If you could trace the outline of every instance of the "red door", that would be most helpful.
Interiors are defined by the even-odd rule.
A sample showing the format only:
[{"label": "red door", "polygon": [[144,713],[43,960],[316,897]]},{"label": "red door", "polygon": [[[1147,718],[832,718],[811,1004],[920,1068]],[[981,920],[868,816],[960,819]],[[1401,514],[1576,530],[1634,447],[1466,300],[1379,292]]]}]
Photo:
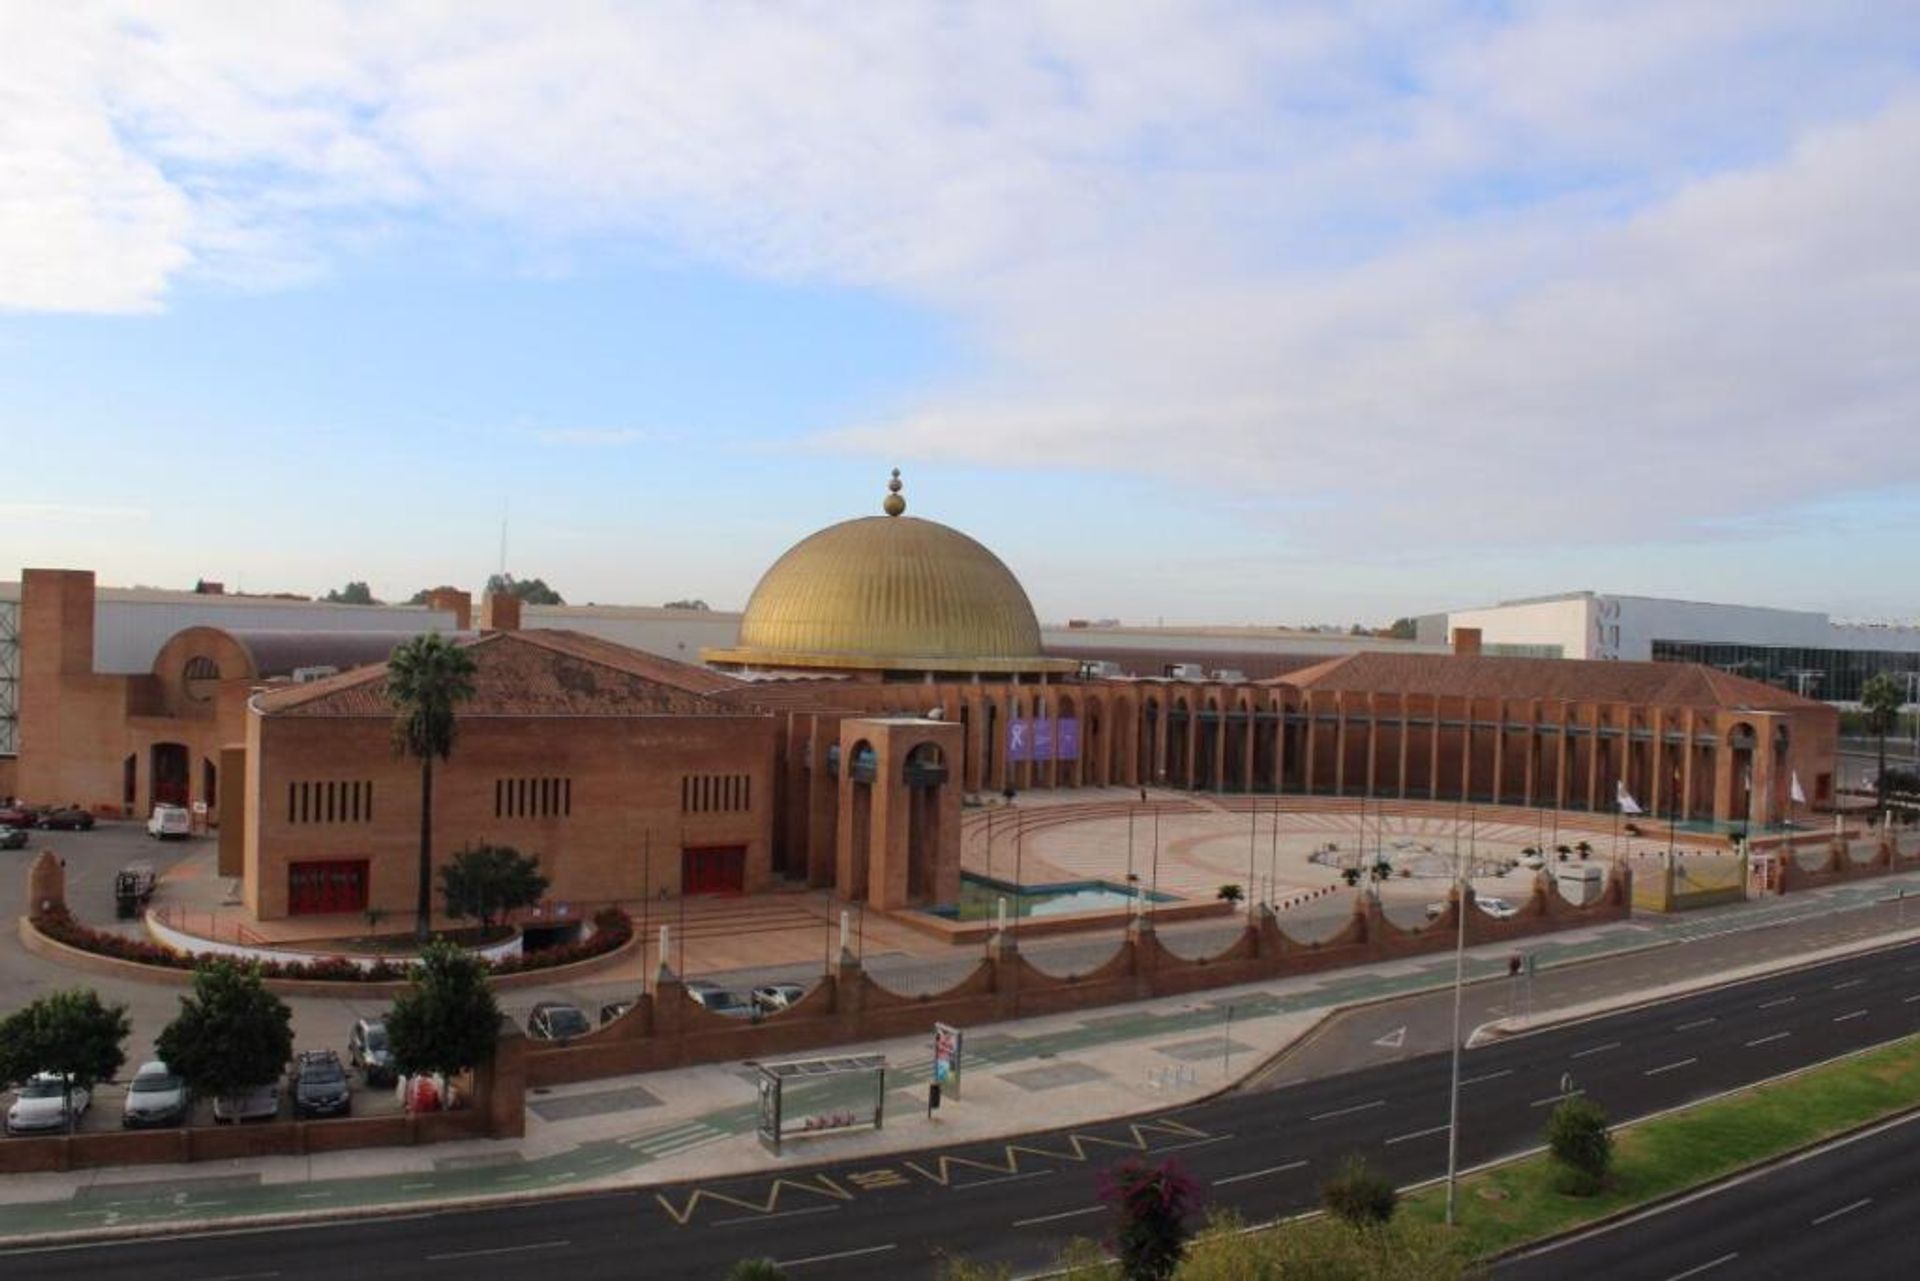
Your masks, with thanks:
[{"label": "red door", "polygon": [[723,846],[719,847],[694,847],[683,850],[683,893],[690,894],[740,893],[744,891],[745,846]]},{"label": "red door", "polygon": [[368,859],[298,862],[289,865],[288,915],[330,914],[364,911],[368,897]]}]

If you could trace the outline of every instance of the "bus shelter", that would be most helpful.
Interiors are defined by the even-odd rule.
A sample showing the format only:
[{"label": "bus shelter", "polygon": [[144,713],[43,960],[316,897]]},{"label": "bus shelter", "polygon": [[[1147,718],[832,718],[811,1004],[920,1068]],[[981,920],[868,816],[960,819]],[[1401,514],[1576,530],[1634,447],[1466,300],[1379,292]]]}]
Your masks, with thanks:
[{"label": "bus shelter", "polygon": [[867,1054],[812,1058],[759,1065],[758,1133],[762,1143],[778,1155],[787,1139],[820,1137],[883,1128],[886,1060],[884,1055]]}]

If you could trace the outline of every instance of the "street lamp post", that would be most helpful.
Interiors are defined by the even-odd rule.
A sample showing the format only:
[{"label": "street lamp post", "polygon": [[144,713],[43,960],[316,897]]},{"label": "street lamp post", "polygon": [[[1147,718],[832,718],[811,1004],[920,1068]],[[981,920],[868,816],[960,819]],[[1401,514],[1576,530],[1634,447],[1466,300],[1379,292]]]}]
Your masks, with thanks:
[{"label": "street lamp post", "polygon": [[1454,830],[1456,945],[1450,1083],[1450,1108],[1445,1221],[1449,1227],[1455,1225],[1457,1179],[1459,1106],[1461,1071],[1465,922],[1468,905],[1466,901],[1467,883],[1460,860],[1458,815],[1456,811]]}]

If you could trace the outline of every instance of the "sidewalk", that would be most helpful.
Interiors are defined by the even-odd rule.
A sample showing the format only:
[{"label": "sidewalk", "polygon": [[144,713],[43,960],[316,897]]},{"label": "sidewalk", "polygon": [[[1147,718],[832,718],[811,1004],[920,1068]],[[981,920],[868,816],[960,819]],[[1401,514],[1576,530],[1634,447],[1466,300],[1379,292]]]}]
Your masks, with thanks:
[{"label": "sidewalk", "polygon": [[[0,1239],[191,1225],[372,1210],[430,1210],[479,1199],[610,1189],[750,1173],[806,1163],[967,1142],[1171,1107],[1218,1091],[1246,1075],[1343,1007],[1448,986],[1455,960],[1446,954],[1169,999],[967,1029],[962,1090],[931,1122],[924,1112],[932,1034],[843,1047],[837,1052],[885,1054],[890,1065],[884,1130],[789,1143],[783,1158],[764,1150],[755,1133],[755,1072],[744,1064],[720,1064],[590,1082],[530,1093],[525,1138],[173,1166],[143,1166],[0,1179]],[[1729,907],[1682,918],[1642,918],[1528,941],[1542,970],[1760,930],[1779,953],[1775,969],[1832,946],[1872,946],[1879,923],[1844,915],[1920,889],[1920,873]],[[1508,944],[1468,952],[1469,981],[1506,975]],[[1820,940],[1797,941],[1794,923]]]}]

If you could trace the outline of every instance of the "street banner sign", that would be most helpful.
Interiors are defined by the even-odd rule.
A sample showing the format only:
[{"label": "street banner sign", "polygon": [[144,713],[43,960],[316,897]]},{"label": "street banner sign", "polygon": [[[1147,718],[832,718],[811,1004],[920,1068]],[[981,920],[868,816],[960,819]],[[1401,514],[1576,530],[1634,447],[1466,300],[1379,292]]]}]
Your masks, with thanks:
[{"label": "street banner sign", "polygon": [[933,1060],[933,1082],[945,1093],[956,1099],[960,1098],[963,1050],[963,1033],[961,1029],[941,1023],[936,1023],[934,1031]]}]

